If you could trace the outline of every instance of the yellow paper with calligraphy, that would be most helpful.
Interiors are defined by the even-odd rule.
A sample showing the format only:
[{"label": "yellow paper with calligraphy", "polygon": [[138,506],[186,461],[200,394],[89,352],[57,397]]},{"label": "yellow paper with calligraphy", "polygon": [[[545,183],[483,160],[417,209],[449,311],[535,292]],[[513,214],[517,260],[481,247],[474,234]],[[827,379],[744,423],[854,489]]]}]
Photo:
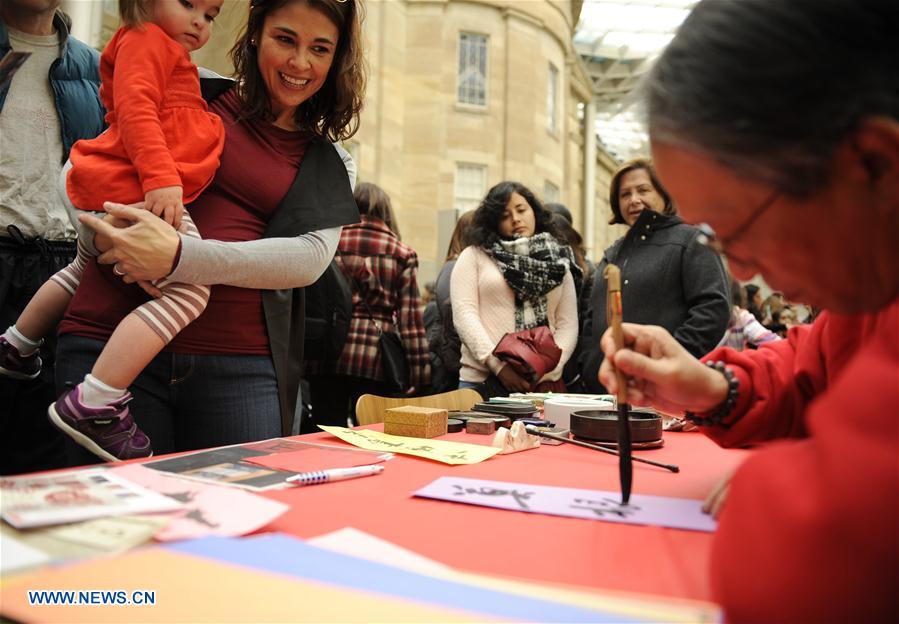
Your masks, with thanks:
[{"label": "yellow paper with calligraphy", "polygon": [[353,445],[366,449],[413,455],[449,464],[472,464],[481,462],[497,454],[502,449],[495,447],[437,440],[398,436],[365,429],[350,429],[343,427],[318,425],[321,429]]}]

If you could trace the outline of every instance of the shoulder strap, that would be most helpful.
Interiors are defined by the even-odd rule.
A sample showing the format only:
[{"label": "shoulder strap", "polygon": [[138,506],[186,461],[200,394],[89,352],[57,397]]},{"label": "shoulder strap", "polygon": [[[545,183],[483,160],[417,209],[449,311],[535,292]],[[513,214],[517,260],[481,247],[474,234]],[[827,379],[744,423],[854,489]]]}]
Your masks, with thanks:
[{"label": "shoulder strap", "polygon": [[[359,294],[362,303],[365,309],[370,321],[376,329],[380,337],[383,330],[380,324],[375,319],[362,291],[361,287],[355,275],[351,273],[349,276],[353,290]],[[343,268],[343,263],[341,259],[338,263],[345,276],[347,273]]]}]

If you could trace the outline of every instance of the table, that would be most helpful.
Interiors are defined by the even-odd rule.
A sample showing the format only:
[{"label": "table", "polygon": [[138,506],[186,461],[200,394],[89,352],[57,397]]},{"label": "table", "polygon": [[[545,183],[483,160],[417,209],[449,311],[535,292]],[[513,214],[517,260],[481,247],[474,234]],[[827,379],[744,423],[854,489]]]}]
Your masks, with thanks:
[{"label": "table", "polygon": [[[562,583],[583,588],[633,591],[709,601],[708,565],[713,534],[534,514],[411,497],[411,493],[444,475],[534,484],[618,491],[618,457],[566,444],[495,457],[479,464],[454,466],[398,454],[381,475],[309,487],[270,491],[264,495],[291,505],[291,509],[265,529],[308,538],[350,525],[461,570],[550,583]],[[717,481],[747,458],[747,451],[722,449],[699,433],[666,432],[664,448],[634,454],[681,466],[680,474],[634,462],[634,493],[703,499]],[[492,437],[457,432],[439,439],[489,445]],[[345,443],[329,434],[319,433],[298,437],[304,441],[341,445]],[[366,427],[383,431],[383,424]]]}]

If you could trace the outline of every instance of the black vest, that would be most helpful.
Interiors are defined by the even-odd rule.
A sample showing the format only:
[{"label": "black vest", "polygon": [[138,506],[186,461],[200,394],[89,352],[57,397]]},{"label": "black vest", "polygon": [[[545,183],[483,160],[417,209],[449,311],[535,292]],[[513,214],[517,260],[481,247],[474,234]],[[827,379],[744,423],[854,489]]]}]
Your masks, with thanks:
[{"label": "black vest", "polygon": [[[263,238],[290,238],[315,231],[359,222],[359,215],[347,177],[345,165],[332,144],[323,139],[315,139],[308,147],[294,182],[266,227]],[[283,436],[291,434],[302,370],[305,315],[304,288],[278,290],[261,290],[266,326],[277,380]],[[204,97],[210,102],[233,86],[233,80],[215,76],[211,77],[201,69],[201,87]]]}]

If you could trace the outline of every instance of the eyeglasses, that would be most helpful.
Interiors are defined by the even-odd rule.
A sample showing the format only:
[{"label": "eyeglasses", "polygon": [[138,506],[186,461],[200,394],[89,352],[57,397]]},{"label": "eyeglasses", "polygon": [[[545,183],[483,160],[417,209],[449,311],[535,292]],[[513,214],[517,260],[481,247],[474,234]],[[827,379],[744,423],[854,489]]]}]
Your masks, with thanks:
[{"label": "eyeglasses", "polygon": [[750,215],[746,220],[727,237],[719,237],[711,226],[706,223],[702,223],[697,226],[700,231],[699,242],[707,246],[720,254],[726,255],[726,249],[747,232],[757,219],[777,201],[781,194],[780,189],[775,189]]}]

